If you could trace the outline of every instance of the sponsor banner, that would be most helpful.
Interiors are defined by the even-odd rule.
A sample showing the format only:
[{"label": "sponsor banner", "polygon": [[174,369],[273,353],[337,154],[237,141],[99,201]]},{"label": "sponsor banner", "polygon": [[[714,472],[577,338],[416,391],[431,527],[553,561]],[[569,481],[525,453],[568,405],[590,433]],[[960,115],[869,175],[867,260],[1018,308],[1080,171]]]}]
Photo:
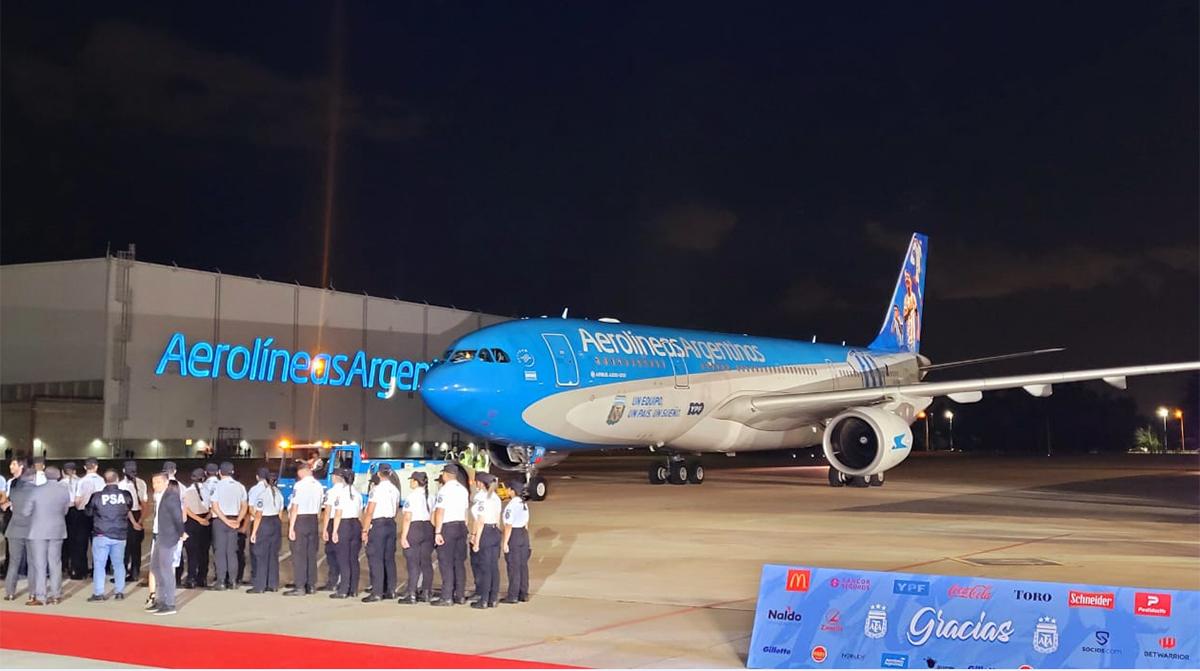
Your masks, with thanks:
[{"label": "sponsor banner", "polygon": [[747,665],[751,668],[1195,668],[1200,665],[1200,592],[1192,591],[862,571],[801,566],[764,565]]}]

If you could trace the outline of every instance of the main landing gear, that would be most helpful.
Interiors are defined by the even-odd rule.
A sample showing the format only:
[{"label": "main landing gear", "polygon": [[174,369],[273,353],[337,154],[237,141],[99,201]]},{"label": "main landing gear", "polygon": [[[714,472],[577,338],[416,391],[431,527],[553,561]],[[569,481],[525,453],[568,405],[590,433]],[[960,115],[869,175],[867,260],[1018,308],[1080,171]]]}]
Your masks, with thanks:
[{"label": "main landing gear", "polygon": [[650,484],[658,485],[668,483],[678,485],[689,484],[702,484],[705,477],[704,467],[698,462],[689,462],[681,458],[672,458],[666,461],[656,462],[649,467],[648,477]]},{"label": "main landing gear", "polygon": [[880,473],[869,476],[852,476],[840,471],[831,465],[828,472],[828,479],[830,487],[840,487],[847,486],[856,487],[883,486],[885,479],[884,473]]}]

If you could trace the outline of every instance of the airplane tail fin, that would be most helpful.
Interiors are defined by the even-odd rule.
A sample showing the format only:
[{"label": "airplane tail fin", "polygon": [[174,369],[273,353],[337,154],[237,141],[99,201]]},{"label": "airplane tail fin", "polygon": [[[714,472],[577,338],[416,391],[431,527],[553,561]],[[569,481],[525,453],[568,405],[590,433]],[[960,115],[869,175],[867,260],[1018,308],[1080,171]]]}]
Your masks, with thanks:
[{"label": "airplane tail fin", "polygon": [[918,353],[920,345],[924,290],[927,264],[928,238],[924,234],[914,233],[906,252],[892,297],[887,309],[881,329],[869,346],[871,350]]}]

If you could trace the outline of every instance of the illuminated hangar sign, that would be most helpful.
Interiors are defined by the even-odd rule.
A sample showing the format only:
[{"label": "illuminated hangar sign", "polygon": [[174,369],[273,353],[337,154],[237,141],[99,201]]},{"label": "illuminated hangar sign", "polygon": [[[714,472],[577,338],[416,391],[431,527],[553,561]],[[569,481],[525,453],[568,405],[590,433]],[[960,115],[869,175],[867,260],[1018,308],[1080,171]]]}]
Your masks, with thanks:
[{"label": "illuminated hangar sign", "polygon": [[156,375],[175,373],[183,377],[212,378],[226,377],[232,380],[349,387],[378,388],[377,397],[386,399],[393,377],[398,391],[412,391],[418,389],[421,375],[431,367],[427,362],[371,357],[361,350],[351,354],[312,354],[302,351],[293,352],[272,346],[274,338],[255,338],[251,347],[198,340],[188,346],[184,334],[177,332],[170,337],[155,370]]}]

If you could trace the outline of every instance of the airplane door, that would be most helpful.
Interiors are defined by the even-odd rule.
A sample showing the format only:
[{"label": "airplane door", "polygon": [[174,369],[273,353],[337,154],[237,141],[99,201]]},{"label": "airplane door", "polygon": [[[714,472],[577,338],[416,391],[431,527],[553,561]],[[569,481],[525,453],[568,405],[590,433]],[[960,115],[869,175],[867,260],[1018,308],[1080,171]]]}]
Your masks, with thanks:
[{"label": "airplane door", "polygon": [[580,378],[577,359],[570,343],[564,335],[555,333],[543,333],[542,337],[548,348],[555,368],[557,386],[578,386]]},{"label": "airplane door", "polygon": [[843,388],[842,380],[839,374],[838,367],[829,359],[825,359],[825,363],[831,376],[831,389],[836,391]]},{"label": "airplane door", "polygon": [[687,367],[686,358],[671,356],[670,358],[674,376],[674,387],[680,389],[685,389],[689,388],[690,381]]}]

